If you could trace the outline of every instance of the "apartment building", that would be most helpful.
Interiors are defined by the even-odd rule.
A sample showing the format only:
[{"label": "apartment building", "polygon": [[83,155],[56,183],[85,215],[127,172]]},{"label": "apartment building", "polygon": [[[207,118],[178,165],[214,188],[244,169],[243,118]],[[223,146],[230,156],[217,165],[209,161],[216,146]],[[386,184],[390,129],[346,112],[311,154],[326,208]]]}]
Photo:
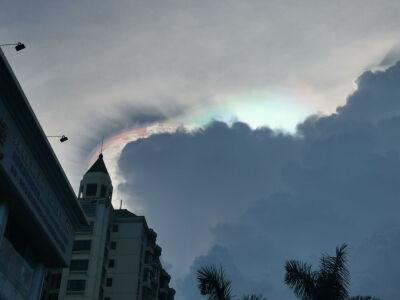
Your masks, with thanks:
[{"label": "apartment building", "polygon": [[46,268],[62,268],[69,264],[76,229],[88,224],[85,216],[77,201],[76,196],[35,115],[32,110],[26,97],[4,55],[0,49],[0,299],[39,299],[42,283]]},{"label": "apartment building", "polygon": [[113,209],[111,202],[113,189],[110,177],[104,163],[102,153],[98,159],[88,170],[81,181],[78,197],[90,225],[81,227],[75,235],[71,263],[69,267],[62,270],[54,270],[48,273],[44,289],[42,300],[64,299],[85,300],[94,299],[109,300],[114,299],[123,300],[127,299],[160,300],[173,300],[175,292],[169,285],[170,277],[160,263],[161,248],[156,243],[156,233],[148,227],[145,217],[136,215],[125,209]]}]

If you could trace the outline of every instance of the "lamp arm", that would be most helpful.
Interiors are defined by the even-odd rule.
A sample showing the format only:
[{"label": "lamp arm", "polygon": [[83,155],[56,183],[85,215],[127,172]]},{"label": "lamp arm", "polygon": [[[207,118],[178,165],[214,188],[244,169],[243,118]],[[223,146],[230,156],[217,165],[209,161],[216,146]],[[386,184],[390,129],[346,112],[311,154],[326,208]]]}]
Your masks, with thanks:
[{"label": "lamp arm", "polygon": [[18,43],[8,43],[6,44],[0,44],[0,47],[5,46],[14,46],[20,44]]}]

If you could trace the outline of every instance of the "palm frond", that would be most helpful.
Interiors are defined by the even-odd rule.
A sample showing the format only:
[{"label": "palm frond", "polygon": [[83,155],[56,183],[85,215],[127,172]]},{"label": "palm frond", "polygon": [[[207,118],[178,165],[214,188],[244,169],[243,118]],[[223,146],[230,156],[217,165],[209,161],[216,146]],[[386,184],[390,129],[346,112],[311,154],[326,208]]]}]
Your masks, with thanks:
[{"label": "palm frond", "polygon": [[285,267],[286,272],[285,277],[285,283],[293,289],[295,294],[303,300],[313,299],[313,295],[315,294],[316,284],[316,273],[311,270],[311,266],[305,263],[300,262],[295,260],[291,260],[286,262]]},{"label": "palm frond", "polygon": [[242,300],[267,300],[267,298],[263,297],[261,294],[257,295],[253,294],[251,295],[244,295],[242,298]]},{"label": "palm frond", "polygon": [[354,296],[349,299],[351,300],[380,300],[379,298],[368,296],[361,296],[357,295],[359,296]]},{"label": "palm frond", "polygon": [[347,245],[343,244],[342,246],[336,248],[336,256],[323,255],[321,259],[320,266],[320,271],[318,272],[317,287],[318,292],[317,295],[318,298],[327,299],[349,299],[348,290],[350,282],[350,275],[347,266],[347,255],[346,251]]},{"label": "palm frond", "polygon": [[207,295],[209,300],[231,300],[231,282],[225,278],[225,273],[221,266],[218,270],[214,265],[210,265],[201,268],[197,271],[198,275],[197,278],[199,282],[198,287],[202,295]]}]

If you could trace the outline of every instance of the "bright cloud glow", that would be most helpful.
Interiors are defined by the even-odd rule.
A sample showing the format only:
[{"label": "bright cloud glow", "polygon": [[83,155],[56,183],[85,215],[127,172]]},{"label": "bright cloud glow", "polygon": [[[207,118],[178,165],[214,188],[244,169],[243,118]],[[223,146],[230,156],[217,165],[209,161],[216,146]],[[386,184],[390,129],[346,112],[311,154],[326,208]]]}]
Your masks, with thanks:
[{"label": "bright cloud glow", "polygon": [[[324,103],[318,96],[307,89],[303,88],[288,88],[277,87],[256,91],[252,91],[238,95],[234,95],[219,97],[211,103],[193,108],[174,118],[169,119],[164,122],[151,124],[143,127],[128,129],[107,139],[103,146],[104,158],[109,169],[112,181],[114,185],[114,205],[119,207],[119,201],[127,196],[118,191],[118,184],[125,182],[118,169],[118,159],[126,144],[135,141],[140,138],[146,138],[150,135],[165,132],[174,132],[177,128],[182,127],[189,131],[198,129],[205,126],[214,120],[221,121],[231,124],[235,121],[240,121],[248,124],[253,128],[265,126],[291,133],[295,132],[296,125],[309,115],[317,111],[316,103]],[[91,156],[90,165],[95,161],[101,150],[100,147],[95,150]],[[138,207],[131,208],[138,212],[142,212],[142,208]]]}]

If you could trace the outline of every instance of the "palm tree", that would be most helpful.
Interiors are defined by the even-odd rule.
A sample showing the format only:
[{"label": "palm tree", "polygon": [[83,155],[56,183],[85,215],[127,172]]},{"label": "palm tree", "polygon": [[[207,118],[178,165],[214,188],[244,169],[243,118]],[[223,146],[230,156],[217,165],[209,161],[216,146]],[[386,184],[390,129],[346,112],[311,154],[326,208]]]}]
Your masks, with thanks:
[{"label": "palm tree", "polygon": [[225,274],[223,269],[221,266],[218,270],[215,266],[214,265],[203,267],[198,270],[198,274],[197,278],[199,282],[198,287],[202,295],[207,295],[209,300],[229,300],[232,298],[231,293],[231,282],[225,278]]},{"label": "palm tree", "polygon": [[380,300],[379,298],[368,296],[353,296],[355,297],[351,297],[350,300]]},{"label": "palm tree", "polygon": [[286,271],[285,278],[285,282],[289,287],[293,289],[295,294],[302,300],[344,300],[348,299],[353,300],[379,300],[378,298],[366,297],[356,296],[358,297],[350,297],[348,292],[350,280],[350,276],[347,265],[346,252],[347,245],[345,243],[340,247],[336,247],[336,256],[323,255],[320,260],[320,271],[313,271],[312,266],[306,263],[293,260],[287,261],[285,267]]},{"label": "palm tree", "polygon": [[266,300],[266,298],[261,295],[257,295],[254,294],[250,295],[244,295],[242,298],[242,300]]},{"label": "palm tree", "polygon": [[[231,281],[225,278],[225,272],[221,266],[218,270],[215,266],[211,265],[200,268],[197,272],[198,274],[197,278],[199,282],[198,287],[202,295],[208,296],[208,300],[230,300],[234,298],[231,294]],[[267,300],[261,295],[257,295],[254,294],[250,295],[244,295],[241,300]]]}]

